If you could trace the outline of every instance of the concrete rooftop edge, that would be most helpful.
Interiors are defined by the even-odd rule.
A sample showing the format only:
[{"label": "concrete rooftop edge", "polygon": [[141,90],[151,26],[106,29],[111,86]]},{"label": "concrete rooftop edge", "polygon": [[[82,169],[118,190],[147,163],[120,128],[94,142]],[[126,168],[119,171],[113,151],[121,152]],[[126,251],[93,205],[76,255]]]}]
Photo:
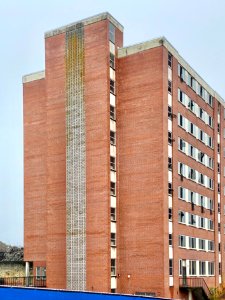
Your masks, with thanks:
[{"label": "concrete rooftop edge", "polygon": [[22,78],[22,82],[25,83],[31,82],[37,80],[39,80],[45,78],[45,70],[41,71],[40,71],[25,75]]},{"label": "concrete rooftop edge", "polygon": [[189,65],[179,53],[172,45],[164,36],[157,38],[144,42],[125,47],[121,48],[118,49],[118,58],[126,57],[127,56],[140,52],[150,49],[155,48],[160,46],[164,46],[178,61],[202,86],[214,97],[222,104],[225,106],[225,102],[223,98],[203,80],[201,76]]},{"label": "concrete rooftop edge", "polygon": [[110,13],[106,12],[102,13],[101,13],[88,18],[83,19],[79,21],[57,28],[53,30],[47,31],[45,34],[45,38],[46,38],[57,35],[63,33],[67,30],[72,29],[75,25],[79,23],[83,23],[83,25],[87,25],[103,20],[107,19],[115,26],[123,32],[123,28],[124,28]]}]

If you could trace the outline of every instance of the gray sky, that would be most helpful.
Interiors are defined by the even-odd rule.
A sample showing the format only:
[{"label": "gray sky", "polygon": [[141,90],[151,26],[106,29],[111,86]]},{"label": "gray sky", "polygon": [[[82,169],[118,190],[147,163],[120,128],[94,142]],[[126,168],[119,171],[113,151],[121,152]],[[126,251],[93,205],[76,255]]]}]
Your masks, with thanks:
[{"label": "gray sky", "polygon": [[0,64],[1,68],[0,79],[0,135],[1,141],[0,154],[0,241],[23,246],[23,145],[22,90],[21,77],[25,74],[44,69],[44,32],[61,26],[108,10],[124,27],[124,45],[133,44],[164,35],[195,70],[225,99],[224,73],[225,67],[225,0],[191,0],[187,1],[175,0],[115,0],[111,1],[107,0],[31,0],[0,0]]}]

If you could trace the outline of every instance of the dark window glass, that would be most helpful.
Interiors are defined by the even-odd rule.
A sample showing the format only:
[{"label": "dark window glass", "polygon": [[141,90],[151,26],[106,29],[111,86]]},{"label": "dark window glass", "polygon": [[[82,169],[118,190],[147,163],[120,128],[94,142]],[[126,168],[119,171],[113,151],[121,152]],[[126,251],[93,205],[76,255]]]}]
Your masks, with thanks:
[{"label": "dark window glass", "polygon": [[114,131],[110,131],[110,142],[112,145],[116,145],[116,133]]},{"label": "dark window glass", "polygon": [[113,24],[111,23],[109,23],[109,38],[111,42],[115,44],[115,28]]},{"label": "dark window glass", "polygon": [[115,58],[114,54],[110,53],[110,67],[114,69],[115,69]]},{"label": "dark window glass", "polygon": [[110,182],[110,191],[112,196],[116,196],[116,184],[114,182]]}]

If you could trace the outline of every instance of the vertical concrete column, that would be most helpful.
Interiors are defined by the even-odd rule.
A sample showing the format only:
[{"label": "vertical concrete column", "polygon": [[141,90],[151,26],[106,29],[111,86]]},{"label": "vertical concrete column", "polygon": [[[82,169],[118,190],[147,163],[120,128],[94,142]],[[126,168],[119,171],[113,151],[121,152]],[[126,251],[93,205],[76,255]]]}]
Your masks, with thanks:
[{"label": "vertical concrete column", "polygon": [[188,300],[192,300],[192,292],[189,288],[188,293]]},{"label": "vertical concrete column", "polygon": [[25,267],[25,276],[28,277],[30,272],[30,266],[29,262],[26,262]]},{"label": "vertical concrete column", "polygon": [[26,277],[25,282],[26,280],[25,285],[28,286],[29,286],[29,280],[30,270],[30,266],[29,262],[26,262],[25,267],[25,275]]}]

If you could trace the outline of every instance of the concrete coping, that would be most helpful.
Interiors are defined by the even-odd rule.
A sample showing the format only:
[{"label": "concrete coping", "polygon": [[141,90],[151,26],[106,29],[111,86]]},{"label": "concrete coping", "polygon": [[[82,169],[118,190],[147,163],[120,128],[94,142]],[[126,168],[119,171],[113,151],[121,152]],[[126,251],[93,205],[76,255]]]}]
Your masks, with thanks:
[{"label": "concrete coping", "polygon": [[124,28],[110,13],[106,12],[102,13],[101,13],[88,18],[83,19],[79,21],[54,29],[46,32],[45,34],[45,38],[51,37],[65,32],[66,31],[71,29],[76,25],[79,23],[83,23],[83,25],[87,25],[98,22],[99,21],[107,19],[116,27],[123,32],[123,28]]},{"label": "concrete coping", "polygon": [[41,71],[40,71],[25,75],[22,78],[22,82],[25,83],[31,82],[37,80],[39,80],[45,78],[45,70]]},{"label": "concrete coping", "polygon": [[144,42],[124,47],[118,49],[118,58],[126,57],[127,56],[143,51],[161,46],[163,46],[177,59],[179,64],[185,68],[187,72],[191,74],[204,88],[224,106],[225,106],[225,102],[223,98],[213,89],[210,86],[186,61],[173,46],[164,36],[157,38]]}]

